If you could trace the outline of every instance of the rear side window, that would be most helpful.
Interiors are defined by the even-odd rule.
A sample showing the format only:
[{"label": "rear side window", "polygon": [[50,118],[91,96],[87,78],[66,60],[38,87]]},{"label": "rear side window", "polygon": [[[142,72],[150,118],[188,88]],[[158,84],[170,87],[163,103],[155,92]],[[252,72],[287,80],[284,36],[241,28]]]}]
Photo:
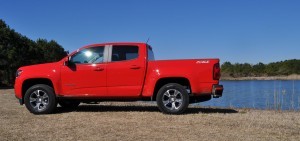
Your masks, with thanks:
[{"label": "rear side window", "polygon": [[155,60],[154,54],[151,47],[149,46],[147,46],[148,50],[148,60],[150,61]]},{"label": "rear side window", "polygon": [[138,58],[138,47],[136,46],[113,46],[112,50],[112,54],[111,59],[113,62],[116,61],[132,60]]}]

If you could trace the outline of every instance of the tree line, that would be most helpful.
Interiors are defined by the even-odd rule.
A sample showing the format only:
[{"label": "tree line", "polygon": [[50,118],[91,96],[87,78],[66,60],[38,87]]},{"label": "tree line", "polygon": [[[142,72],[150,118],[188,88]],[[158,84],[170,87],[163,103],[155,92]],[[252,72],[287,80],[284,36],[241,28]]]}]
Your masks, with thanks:
[{"label": "tree line", "polygon": [[294,59],[290,60],[288,60],[277,62],[273,62],[268,64],[260,63],[262,62],[252,65],[248,63],[237,63],[233,64],[229,62],[226,62],[221,65],[222,75],[222,76],[227,77],[252,77],[271,76],[287,75],[296,74],[300,74],[300,60]]},{"label": "tree line", "polygon": [[48,41],[45,39],[38,39],[34,41],[19,33],[10,28],[1,18],[0,20],[0,86],[12,86],[14,82],[15,76],[16,71],[19,67],[29,65],[41,63],[54,62],[59,60],[66,56],[67,54],[63,47],[53,40]]},{"label": "tree line", "polygon": [[[18,68],[22,66],[58,61],[67,55],[67,53],[62,46],[53,40],[48,41],[45,39],[38,39],[34,41],[19,33],[10,28],[1,18],[0,20],[0,86],[12,86],[14,82],[15,77],[15,73]],[[247,63],[237,63],[233,64],[229,62],[226,62],[221,65],[222,76],[227,77],[231,77],[270,76],[286,75],[295,74],[300,74],[300,60],[295,59],[291,60],[288,60],[266,64],[262,63],[254,64],[254,65]]]}]

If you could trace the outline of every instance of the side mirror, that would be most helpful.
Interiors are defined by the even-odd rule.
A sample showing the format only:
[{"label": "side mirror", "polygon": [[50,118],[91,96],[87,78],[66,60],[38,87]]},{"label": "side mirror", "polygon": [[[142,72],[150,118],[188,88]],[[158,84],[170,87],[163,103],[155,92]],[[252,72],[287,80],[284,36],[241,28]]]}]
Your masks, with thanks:
[{"label": "side mirror", "polygon": [[69,56],[65,59],[64,64],[66,66],[70,66],[70,61],[71,57]]}]

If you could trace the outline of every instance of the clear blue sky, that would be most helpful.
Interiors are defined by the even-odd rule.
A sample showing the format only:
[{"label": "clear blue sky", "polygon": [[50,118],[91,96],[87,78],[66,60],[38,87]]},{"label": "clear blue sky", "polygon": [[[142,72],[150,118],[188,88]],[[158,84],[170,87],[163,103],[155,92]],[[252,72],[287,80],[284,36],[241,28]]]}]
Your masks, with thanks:
[{"label": "clear blue sky", "polygon": [[75,1],[71,0],[54,0],[48,1],[26,0],[8,0],[0,2],[0,18],[6,21],[7,24],[18,32],[34,40],[38,38],[44,38],[49,40],[54,39],[66,49],[71,52],[84,45],[95,43],[118,41],[134,41],[145,42],[149,36],[150,38],[149,44],[153,47],[157,59],[195,58],[212,57],[220,58],[222,62],[227,61],[244,63],[247,62],[254,64],[260,62],[266,63],[289,59],[300,59],[300,0],[293,0],[189,0],[97,0],[79,0]]}]

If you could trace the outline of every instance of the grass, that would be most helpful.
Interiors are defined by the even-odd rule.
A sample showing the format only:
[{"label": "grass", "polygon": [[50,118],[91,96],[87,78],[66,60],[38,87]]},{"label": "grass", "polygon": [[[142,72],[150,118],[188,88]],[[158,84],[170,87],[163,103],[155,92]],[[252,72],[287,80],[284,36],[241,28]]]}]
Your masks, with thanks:
[{"label": "grass", "polygon": [[[296,101],[298,99],[295,99],[296,93],[295,86],[295,82],[293,79],[292,87],[290,91],[287,89],[282,87],[282,81],[274,81],[273,99],[275,101],[272,103],[273,107],[271,107],[269,101],[269,96],[268,99],[266,101],[266,107],[269,109],[273,109],[279,111],[284,110],[282,109],[294,111],[299,111],[299,104],[300,100]],[[298,103],[298,105],[295,105],[295,103]],[[285,105],[285,109],[284,107]]]},{"label": "grass", "polygon": [[190,107],[184,115],[165,115],[159,112],[156,106],[138,102],[120,103],[122,102],[105,102],[95,105],[80,105],[77,110],[73,111],[64,110],[59,107],[55,114],[45,115],[34,115],[28,112],[25,106],[20,106],[14,96],[12,90],[9,89],[5,90],[0,90],[0,140],[95,140],[243,140],[247,141],[258,140],[299,140],[300,136],[300,112],[292,112],[264,110],[242,109],[202,108],[204,107]]}]

